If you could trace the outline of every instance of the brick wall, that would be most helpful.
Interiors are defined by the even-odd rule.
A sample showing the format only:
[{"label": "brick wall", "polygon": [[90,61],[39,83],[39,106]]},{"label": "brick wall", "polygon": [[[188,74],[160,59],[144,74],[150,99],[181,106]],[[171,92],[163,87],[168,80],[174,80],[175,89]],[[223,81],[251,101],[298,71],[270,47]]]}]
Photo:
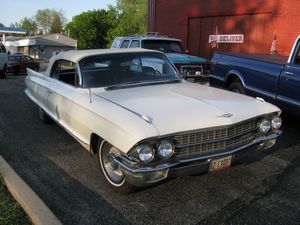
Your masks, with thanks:
[{"label": "brick wall", "polygon": [[214,33],[217,25],[220,35],[222,32],[229,33],[234,33],[239,32],[245,34],[245,41],[243,45],[229,44],[220,44],[220,51],[246,52],[259,53],[269,53],[275,29],[277,33],[277,47],[279,54],[288,55],[296,37],[300,34],[300,0],[256,0],[256,1],[242,0],[148,0],[151,5],[149,15],[153,16],[149,20],[149,31],[155,32],[182,39],[184,47],[188,48],[194,54],[208,57],[212,55],[213,51],[208,44],[208,35]]}]

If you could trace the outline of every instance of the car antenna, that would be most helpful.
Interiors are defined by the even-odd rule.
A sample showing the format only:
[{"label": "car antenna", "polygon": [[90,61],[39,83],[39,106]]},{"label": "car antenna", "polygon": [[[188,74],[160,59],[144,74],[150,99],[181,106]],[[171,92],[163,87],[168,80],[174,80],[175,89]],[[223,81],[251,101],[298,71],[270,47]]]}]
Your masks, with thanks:
[{"label": "car antenna", "polygon": [[88,88],[89,92],[90,103],[92,103],[92,96],[91,98],[92,95],[91,88]]}]

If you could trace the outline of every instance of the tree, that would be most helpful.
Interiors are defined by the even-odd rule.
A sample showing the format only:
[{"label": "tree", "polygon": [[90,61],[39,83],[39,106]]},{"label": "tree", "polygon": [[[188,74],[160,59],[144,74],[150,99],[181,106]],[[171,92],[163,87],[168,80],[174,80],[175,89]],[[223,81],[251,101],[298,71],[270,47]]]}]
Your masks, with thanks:
[{"label": "tree", "polygon": [[20,27],[26,30],[26,35],[33,36],[33,35],[37,35],[38,31],[37,23],[32,19],[27,17],[25,17],[20,23]]},{"label": "tree", "polygon": [[63,28],[62,25],[62,23],[59,15],[58,14],[54,14],[53,17],[53,21],[50,28],[50,33],[61,33]]},{"label": "tree", "polygon": [[147,12],[148,0],[117,0],[117,4],[116,7],[109,7],[112,12],[115,12],[116,23],[114,29],[109,30],[107,39],[109,44],[110,45],[113,40],[116,36],[124,36],[138,34],[145,34],[147,30]]},{"label": "tree", "polygon": [[78,43],[78,48],[81,49],[98,48],[102,48],[106,47],[107,43],[107,32],[112,29],[114,24],[114,20],[113,16],[116,15],[107,10],[102,9],[100,10],[96,10],[84,12],[77,16],[73,17],[72,21],[66,25],[66,30],[69,34],[70,37],[77,39]]},{"label": "tree", "polygon": [[[62,28],[66,23],[66,19],[64,15],[64,12],[61,10],[58,11],[54,9],[49,9],[47,8],[43,10],[38,10],[35,16],[35,20],[38,25],[39,28],[42,29],[44,34],[48,34],[50,32],[51,28],[55,30],[56,31],[60,29],[62,30]],[[58,18],[59,16],[59,20]]]},{"label": "tree", "polygon": [[5,27],[5,25],[4,24],[0,22],[0,27]]},{"label": "tree", "polygon": [[21,23],[19,22],[14,22],[16,23],[12,23],[11,22],[10,27],[17,28],[21,28]]}]

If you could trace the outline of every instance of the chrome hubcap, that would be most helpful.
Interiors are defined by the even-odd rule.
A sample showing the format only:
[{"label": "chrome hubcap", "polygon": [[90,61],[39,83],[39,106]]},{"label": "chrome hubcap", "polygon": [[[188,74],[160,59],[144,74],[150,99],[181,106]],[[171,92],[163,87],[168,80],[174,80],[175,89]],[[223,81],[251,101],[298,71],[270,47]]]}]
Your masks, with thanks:
[{"label": "chrome hubcap", "polygon": [[119,150],[112,146],[108,149],[106,149],[104,148],[102,152],[102,165],[105,173],[110,182],[117,186],[119,186],[123,184],[125,180],[124,177],[124,175],[118,164],[113,160],[112,155],[120,155],[120,154]]}]

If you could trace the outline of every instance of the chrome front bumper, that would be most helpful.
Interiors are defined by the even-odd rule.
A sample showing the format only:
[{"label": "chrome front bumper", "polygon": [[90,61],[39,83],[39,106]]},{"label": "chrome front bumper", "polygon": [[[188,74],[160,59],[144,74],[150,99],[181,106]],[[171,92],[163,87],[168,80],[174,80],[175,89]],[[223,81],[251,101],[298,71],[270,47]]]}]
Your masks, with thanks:
[{"label": "chrome front bumper", "polygon": [[136,186],[147,186],[165,179],[182,175],[187,175],[203,173],[208,172],[210,163],[212,159],[220,157],[224,157],[232,155],[232,163],[243,157],[258,150],[268,149],[274,145],[277,137],[283,132],[277,130],[276,132],[267,136],[257,138],[248,144],[231,150],[219,153],[187,159],[180,160],[176,160],[150,167],[145,166],[141,167],[138,163],[131,160],[123,156],[112,156],[113,160],[117,163],[122,170],[125,175],[128,182]]}]

